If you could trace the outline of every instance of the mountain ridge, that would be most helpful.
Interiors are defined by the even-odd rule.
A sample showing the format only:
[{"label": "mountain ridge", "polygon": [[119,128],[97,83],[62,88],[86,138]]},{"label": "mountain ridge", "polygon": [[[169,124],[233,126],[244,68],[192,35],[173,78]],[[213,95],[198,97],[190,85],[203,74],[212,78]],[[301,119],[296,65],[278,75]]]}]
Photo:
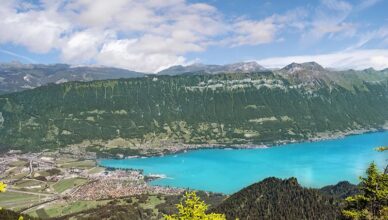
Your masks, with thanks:
[{"label": "mountain ridge", "polygon": [[283,180],[274,177],[270,177],[246,187],[232,195],[216,207],[211,210],[218,213],[224,213],[228,219],[234,219],[238,218],[243,219],[293,219],[297,220],[302,219],[338,219],[340,216],[340,211],[335,201],[329,197],[321,194],[319,190],[303,188],[298,182],[296,178],[291,178]]},{"label": "mountain ridge", "polygon": [[[371,68],[363,70],[335,70],[324,68],[316,62],[298,63],[292,63],[280,69],[270,70],[263,67],[253,60],[252,62],[242,62],[223,65],[208,65],[199,63],[186,66],[173,66],[161,71],[156,74],[137,72],[118,68],[99,66],[73,66],[66,64],[25,64],[17,62],[5,63],[0,63],[0,94],[16,92],[34,88],[52,83],[58,84],[73,81],[86,81],[127,78],[142,77],[150,77],[164,75],[187,75],[210,74],[262,72],[273,72],[293,81],[300,82],[309,82],[313,85],[318,84],[322,81],[330,82],[337,79],[336,74],[353,74],[359,76],[364,73],[363,80],[369,74],[374,77],[377,75],[388,75],[388,69],[378,71]],[[343,84],[348,84],[344,81]]]},{"label": "mountain ridge", "polygon": [[67,64],[52,64],[48,65],[38,64],[23,64],[13,62],[15,63],[4,63],[0,64],[0,94],[22,91],[22,90],[31,89],[51,83],[62,83],[70,81],[87,81],[109,79],[129,78],[138,77],[143,77],[146,75],[143,73],[116,68],[108,67],[75,66],[71,66]]},{"label": "mountain ridge", "polygon": [[254,61],[249,62],[241,62],[223,65],[208,65],[199,63],[193,64],[186,66],[179,65],[177,66],[173,66],[159,72],[157,74],[164,75],[170,75],[193,74],[208,74],[231,73],[238,73],[257,72],[268,71],[268,70]]},{"label": "mountain ridge", "polygon": [[89,82],[69,82],[61,84],[51,84],[34,89],[0,96],[0,149],[10,149],[37,150],[77,145],[95,152],[111,151],[126,154],[134,150],[160,153],[166,151],[183,149],[187,146],[228,146],[273,144],[277,141],[297,141],[329,136],[335,133],[364,129],[379,129],[384,126],[388,118],[386,107],[388,103],[388,77],[377,74],[377,80],[363,80],[371,76],[347,74],[338,75],[332,81],[321,81],[313,86],[304,82],[295,82],[282,75],[269,71],[257,73],[242,73],[168,76],[164,75],[126,79],[93,81]]}]

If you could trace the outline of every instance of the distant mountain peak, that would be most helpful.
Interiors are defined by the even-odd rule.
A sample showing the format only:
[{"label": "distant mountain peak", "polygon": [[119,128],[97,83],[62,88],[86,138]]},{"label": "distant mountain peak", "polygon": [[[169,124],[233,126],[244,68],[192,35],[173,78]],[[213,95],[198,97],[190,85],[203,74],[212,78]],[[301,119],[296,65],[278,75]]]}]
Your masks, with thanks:
[{"label": "distant mountain peak", "polygon": [[240,62],[232,64],[226,65],[225,66],[232,70],[238,70],[241,72],[249,72],[260,71],[264,71],[267,69],[265,68],[257,63],[258,62],[252,61],[248,61],[250,62]]},{"label": "distant mountain peak", "polygon": [[297,63],[294,62],[290,64],[281,69],[281,70],[291,73],[302,71],[313,71],[318,72],[325,71],[325,69],[319,64],[315,62],[313,62]]},{"label": "distant mountain peak", "polygon": [[199,63],[195,63],[190,65],[184,66],[180,65],[171,67],[161,71],[157,74],[166,75],[170,75],[193,74],[200,73],[207,74],[230,73],[236,73],[259,72],[268,70],[254,61],[249,62],[240,62],[231,64],[221,65],[210,65]]}]

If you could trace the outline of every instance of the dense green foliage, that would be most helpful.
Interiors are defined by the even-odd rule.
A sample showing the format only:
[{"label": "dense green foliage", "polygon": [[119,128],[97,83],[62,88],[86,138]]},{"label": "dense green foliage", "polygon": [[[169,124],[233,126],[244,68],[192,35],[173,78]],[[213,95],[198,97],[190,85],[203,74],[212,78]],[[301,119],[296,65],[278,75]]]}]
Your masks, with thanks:
[{"label": "dense green foliage", "polygon": [[[153,195],[144,194],[125,198],[121,201],[117,200],[112,200],[106,205],[100,206],[97,208],[90,209],[60,217],[52,218],[57,220],[74,219],[86,219],[90,220],[111,219],[129,220],[140,219],[151,219],[149,220],[163,219],[163,215],[168,214],[173,214],[178,212],[176,205],[178,203],[183,199],[183,195],[156,195],[159,199],[160,203],[156,205],[152,198]],[[201,191],[196,194],[208,204],[214,206],[220,204],[225,197],[224,195],[211,193],[206,193]]]},{"label": "dense green foliage", "polygon": [[[285,180],[284,181],[274,178],[270,178],[248,187],[251,190],[244,189],[228,197],[224,195],[216,193],[208,193],[200,191],[196,193],[198,197],[211,207],[209,212],[216,212],[225,213],[229,219],[235,219],[230,216],[239,216],[239,219],[248,219],[247,215],[240,216],[243,208],[246,209],[251,208],[253,213],[263,213],[269,215],[262,219],[282,219],[275,215],[274,218],[267,213],[277,212],[276,209],[283,209],[287,216],[282,218],[285,219],[294,219],[288,216],[316,216],[320,219],[334,219],[333,216],[339,217],[338,213],[341,197],[350,192],[353,196],[354,185],[343,182],[317,190],[301,188],[297,183],[295,179]],[[165,214],[171,215],[178,212],[176,205],[182,201],[184,195],[157,195],[157,201],[154,195],[144,194],[110,201],[108,204],[95,208],[86,210],[55,218],[49,218],[43,209],[38,209],[39,217],[46,219],[88,219],[92,220],[97,219],[120,219],[124,220],[141,219],[162,219]],[[0,214],[0,219],[17,219],[19,214],[15,212],[7,210],[3,210]],[[255,214],[251,214],[249,219],[257,219]],[[32,219],[28,216],[24,215],[24,219]],[[300,205],[307,205],[308,209]],[[321,212],[316,210],[322,208]],[[229,210],[230,205],[234,206]],[[327,194],[331,196],[323,196]],[[291,203],[288,199],[292,199]],[[298,219],[306,219],[302,217]],[[260,197],[254,196],[260,195]]]},{"label": "dense green foliage", "polygon": [[[84,142],[84,146],[95,147],[97,152],[103,146],[121,146],[134,147],[138,146],[157,147],[176,143],[195,144],[219,144],[223,145],[244,144],[261,144],[272,143],[278,140],[298,140],[311,138],[324,134],[363,128],[381,128],[388,118],[388,79],[371,82],[356,80],[349,88],[350,77],[345,74],[335,81],[331,81],[315,78],[307,82],[292,82],[287,78],[271,72],[258,73],[178,76],[160,76],[130,79],[83,82],[73,82],[57,85],[50,85],[31,90],[0,96],[0,149],[10,148],[29,150],[39,150],[43,148],[54,148]],[[341,85],[346,81],[346,86]]]},{"label": "dense green foliage", "polygon": [[359,187],[356,185],[352,184],[347,181],[342,181],[334,185],[325,186],[319,190],[325,195],[331,196],[337,199],[343,200],[344,199],[350,196],[356,195],[356,194],[360,193]]},{"label": "dense green foliage", "polygon": [[346,198],[347,205],[342,212],[345,217],[349,219],[386,219],[388,216],[388,174],[380,172],[377,167],[375,163],[371,163],[369,167],[366,172],[366,177],[361,177],[360,189],[362,193],[357,195]]},{"label": "dense green foliage", "polygon": [[167,220],[226,220],[225,216],[224,214],[212,213],[205,213],[208,209],[208,205],[197,196],[195,192],[185,192],[184,197],[180,203],[176,204],[176,205],[178,209],[178,213],[170,215],[164,215],[164,219]]},{"label": "dense green foliage", "polygon": [[332,197],[325,196],[317,190],[304,188],[300,186],[295,178],[284,180],[273,178],[268,178],[260,182],[247,187],[232,195],[212,211],[226,214],[227,219],[255,219],[300,220],[304,219],[308,220],[313,219],[338,219],[340,215],[336,202]]},{"label": "dense green foliage", "polygon": [[[20,219],[27,220],[38,220],[38,218],[34,218],[27,215],[24,215],[11,210],[4,209],[0,209],[0,219],[3,220],[16,220]],[[21,217],[23,218],[20,218]]]}]

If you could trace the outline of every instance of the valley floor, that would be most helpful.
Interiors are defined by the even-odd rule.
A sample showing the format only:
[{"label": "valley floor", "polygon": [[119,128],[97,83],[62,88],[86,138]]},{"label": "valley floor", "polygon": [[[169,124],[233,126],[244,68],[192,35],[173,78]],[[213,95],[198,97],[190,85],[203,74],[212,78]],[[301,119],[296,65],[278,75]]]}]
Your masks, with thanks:
[{"label": "valley floor", "polygon": [[[142,175],[141,171],[131,170],[117,170],[107,169],[97,166],[95,155],[87,153],[79,154],[77,151],[65,154],[62,152],[23,153],[16,151],[11,151],[0,156],[0,180],[5,182],[8,186],[6,192],[1,194],[0,199],[0,207],[2,207],[34,216],[44,218],[49,218],[72,214],[105,205],[114,200],[123,201],[128,198],[145,195],[151,200],[155,200],[153,205],[159,204],[161,199],[156,199],[156,196],[180,195],[183,191],[182,189],[147,185],[147,181],[151,178]],[[143,203],[151,207],[150,203],[143,200]]]}]

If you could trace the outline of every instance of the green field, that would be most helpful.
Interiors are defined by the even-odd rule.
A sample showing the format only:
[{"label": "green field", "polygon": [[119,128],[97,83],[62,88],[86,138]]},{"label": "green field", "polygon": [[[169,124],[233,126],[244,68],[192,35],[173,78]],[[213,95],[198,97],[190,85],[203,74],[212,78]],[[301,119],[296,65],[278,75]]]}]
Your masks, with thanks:
[{"label": "green field", "polygon": [[30,194],[15,192],[10,192],[8,191],[4,193],[1,193],[0,198],[0,207],[2,207],[10,209],[17,210],[21,208],[30,206],[31,205],[39,202],[40,200],[45,198],[45,196],[34,195]]},{"label": "green field", "polygon": [[89,171],[88,169],[88,174],[94,174],[102,172],[106,169],[105,168],[99,167],[95,167],[91,169]]},{"label": "green field", "polygon": [[8,164],[11,166],[20,167],[21,166],[25,166],[29,163],[27,161],[21,160],[16,160],[18,161],[14,161]]},{"label": "green field", "polygon": [[28,213],[30,215],[36,217],[44,218],[48,218],[57,217],[74,213],[90,209],[95,208],[99,205],[105,205],[111,200],[105,200],[101,201],[78,201],[70,203],[69,203],[62,201],[48,206],[42,209],[35,210]]},{"label": "green field", "polygon": [[13,184],[14,187],[21,188],[32,187],[37,186],[41,186],[42,190],[43,189],[46,183],[39,181],[31,179],[23,179],[25,180],[21,180]]},{"label": "green field", "polygon": [[64,179],[59,181],[53,185],[54,190],[59,193],[61,193],[68,189],[81,185],[87,182],[87,180],[82,178],[72,178],[68,179]]},{"label": "green field", "polygon": [[62,164],[61,167],[66,168],[91,168],[95,166],[96,165],[95,161],[91,160],[85,160],[81,161],[76,161]]}]

